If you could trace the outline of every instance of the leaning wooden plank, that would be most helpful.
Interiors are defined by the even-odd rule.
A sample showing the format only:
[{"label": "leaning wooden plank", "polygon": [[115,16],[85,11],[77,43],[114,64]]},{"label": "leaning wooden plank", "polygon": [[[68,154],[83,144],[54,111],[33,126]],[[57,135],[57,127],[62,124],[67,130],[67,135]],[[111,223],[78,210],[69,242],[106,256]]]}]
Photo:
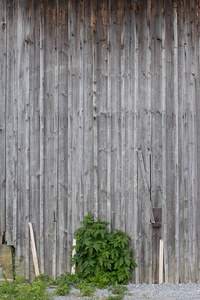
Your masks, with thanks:
[{"label": "leaning wooden plank", "polygon": [[163,240],[160,239],[160,244],[159,259],[159,284],[163,283]]},{"label": "leaning wooden plank", "polygon": [[[71,269],[71,274],[75,274],[75,265],[73,265]],[[76,251],[77,250],[73,249],[72,254],[72,259],[76,253]],[[76,246],[76,239],[73,239],[73,246]]]},{"label": "leaning wooden plank", "polygon": [[35,244],[35,242],[33,230],[32,224],[33,223],[29,222],[30,231],[31,243],[31,248],[33,257],[33,261],[35,270],[35,274],[37,277],[40,273],[39,272],[39,268],[38,264],[37,255]]}]

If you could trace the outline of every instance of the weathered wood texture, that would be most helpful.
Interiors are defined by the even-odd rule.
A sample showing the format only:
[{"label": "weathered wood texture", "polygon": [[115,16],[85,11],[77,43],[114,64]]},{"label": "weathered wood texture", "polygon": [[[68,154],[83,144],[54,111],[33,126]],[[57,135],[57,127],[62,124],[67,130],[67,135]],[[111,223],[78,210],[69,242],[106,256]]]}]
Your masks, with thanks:
[{"label": "weathered wood texture", "polygon": [[[200,206],[199,202],[200,190],[200,117],[199,30],[200,2],[196,0],[58,0],[0,0],[0,200],[0,226],[1,242],[16,246],[16,257],[25,256],[26,276],[30,278],[33,267],[30,251],[29,222],[33,223],[40,271],[54,277],[70,269],[70,249],[72,245],[74,231],[81,226],[84,215],[91,211],[94,215],[110,222],[110,229],[119,228],[131,236],[131,246],[134,250],[133,256],[138,265],[133,274],[133,282],[158,282],[159,264],[159,238],[164,240],[164,282],[200,282]],[[163,208],[163,225],[161,229],[151,227],[151,206]]]}]

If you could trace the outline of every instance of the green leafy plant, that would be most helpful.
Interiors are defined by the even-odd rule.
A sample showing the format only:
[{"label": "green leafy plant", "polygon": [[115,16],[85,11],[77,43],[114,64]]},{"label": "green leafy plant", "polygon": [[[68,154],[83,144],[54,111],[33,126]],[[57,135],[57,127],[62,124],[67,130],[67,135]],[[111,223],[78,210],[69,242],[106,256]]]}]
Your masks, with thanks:
[{"label": "green leafy plant", "polygon": [[57,286],[56,293],[61,296],[67,295],[70,291],[71,290],[70,286],[66,283],[62,284],[60,284]]},{"label": "green leafy plant", "polygon": [[94,295],[95,288],[92,286],[84,284],[79,284],[77,287],[80,291],[83,297],[84,296],[88,296],[90,297]]},{"label": "green leafy plant", "polygon": [[43,276],[41,275],[39,276],[42,278],[37,278],[34,282],[30,283],[26,283],[24,282],[23,277],[17,277],[13,282],[9,282],[5,277],[5,281],[2,283],[0,283],[0,299],[4,299],[11,300],[15,299],[26,300],[33,300],[31,299],[39,300],[43,299],[44,300],[48,300],[52,299],[52,294],[48,294],[46,289],[49,284],[45,281],[42,280]]},{"label": "green leafy plant", "polygon": [[103,277],[106,285],[109,282],[111,284],[119,283],[126,284],[131,277],[130,270],[135,268],[137,266],[132,257],[132,249],[128,249],[128,245],[131,238],[122,231],[117,229],[113,232],[109,233],[107,228],[108,222],[99,219],[95,223],[93,215],[90,212],[84,219],[83,223],[84,227],[79,228],[75,233],[76,242],[76,246],[73,246],[71,252],[74,248],[76,252],[71,261],[72,265],[76,264],[76,271],[79,278],[86,279],[92,282],[91,278],[99,276]]},{"label": "green leafy plant", "polygon": [[44,282],[49,283],[50,280],[49,275],[42,274],[38,274],[40,275],[36,276],[34,280],[35,282],[40,281]]},{"label": "green leafy plant", "polygon": [[13,299],[13,295],[16,295],[16,285],[15,285],[11,282],[7,281],[7,280],[4,275],[4,278],[6,280],[2,283],[0,283],[0,299],[9,299],[7,300]]},{"label": "green leafy plant", "polygon": [[59,295],[64,296],[62,295],[66,295],[70,292],[71,288],[70,285],[72,285],[76,282],[75,275],[72,275],[68,273],[64,274],[66,275],[62,274],[56,281],[56,283],[54,280],[54,284],[58,285],[57,286],[56,293]]},{"label": "green leafy plant", "polygon": [[112,292],[112,294],[114,294],[118,296],[109,295],[108,300],[114,300],[112,299],[119,300],[120,300],[124,298],[126,291],[127,293],[128,288],[126,286],[116,283],[115,285],[110,287],[108,290]]},{"label": "green leafy plant", "polygon": [[120,294],[125,294],[123,293],[129,289],[126,287],[126,286],[118,284],[117,284],[113,286],[108,289],[113,293],[111,294],[117,294],[115,295]]},{"label": "green leafy plant", "polygon": [[104,276],[103,277],[103,273],[102,275],[98,275],[89,277],[87,279],[87,283],[88,283],[92,286],[96,286],[98,288],[102,289],[106,287],[109,283],[109,278]]},{"label": "green leafy plant", "polygon": [[30,284],[26,284],[17,286],[17,297],[16,299],[26,300],[29,299],[36,299],[38,300],[43,299],[48,300],[46,299],[51,299],[51,295],[48,295],[46,289],[47,286],[45,282],[39,281],[34,281],[34,282]]}]

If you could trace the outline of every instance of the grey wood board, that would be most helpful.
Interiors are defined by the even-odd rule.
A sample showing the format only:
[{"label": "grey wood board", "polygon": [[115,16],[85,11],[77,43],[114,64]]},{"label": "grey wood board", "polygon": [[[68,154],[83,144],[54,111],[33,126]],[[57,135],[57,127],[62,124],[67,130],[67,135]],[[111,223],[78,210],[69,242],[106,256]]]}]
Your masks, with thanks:
[{"label": "grey wood board", "polygon": [[6,168],[6,160],[5,162],[6,148],[5,138],[6,132],[6,77],[7,67],[6,34],[6,7],[5,2],[0,2],[0,18],[1,22],[0,47],[0,54],[1,52],[0,61],[0,68],[1,72],[0,81],[0,93],[1,97],[0,108],[0,150],[1,148],[0,155],[0,210],[0,221],[1,225],[0,230],[0,241],[3,241],[6,229]]}]

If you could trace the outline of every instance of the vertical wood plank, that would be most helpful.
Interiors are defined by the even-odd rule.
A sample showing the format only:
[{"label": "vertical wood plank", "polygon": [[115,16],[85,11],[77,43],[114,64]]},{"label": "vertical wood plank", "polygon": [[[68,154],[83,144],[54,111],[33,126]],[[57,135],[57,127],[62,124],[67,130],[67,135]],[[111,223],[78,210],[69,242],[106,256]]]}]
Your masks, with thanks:
[{"label": "vertical wood plank", "polygon": [[110,46],[112,37],[111,30],[111,3],[112,2],[108,1],[108,27],[107,36],[108,34],[107,41],[107,54],[108,58],[107,67],[108,76],[107,83],[107,110],[108,114],[107,117],[107,129],[106,127],[107,132],[106,136],[107,138],[107,142],[106,146],[107,150],[107,220],[109,223],[109,230],[111,230],[111,225],[112,227],[111,220],[112,215],[111,208],[111,141],[111,91],[111,55]]},{"label": "vertical wood plank", "polygon": [[[72,122],[72,133],[71,131],[72,146],[71,150],[72,154],[72,170],[71,168],[72,176],[72,221],[71,225],[72,229],[72,235],[74,232],[80,226],[79,213],[80,186],[79,175],[80,177],[80,140],[79,117],[80,99],[79,95],[80,89],[80,84],[79,79],[81,66],[80,45],[80,21],[78,24],[75,19],[80,19],[80,14],[83,7],[83,3],[77,8],[74,2],[72,5],[73,10],[72,11],[73,16],[71,20],[72,20],[71,34],[71,49],[74,54],[70,53],[71,57],[71,67],[72,67],[70,75],[71,76],[72,84],[71,88],[72,88],[71,108],[72,108],[71,114]],[[92,143],[92,140],[89,142]]]},{"label": "vertical wood plank", "polygon": [[126,14],[125,13],[125,4],[124,2],[120,4],[121,6],[121,29],[120,27],[121,34],[121,38],[120,36],[121,41],[120,46],[121,44],[120,59],[120,64],[121,86],[121,93],[120,97],[121,101],[121,129],[120,127],[121,135],[120,148],[121,156],[120,161],[121,159],[121,166],[120,179],[119,179],[121,187],[121,191],[120,212],[120,226],[121,230],[125,231],[126,230],[125,215],[125,208],[126,186],[126,161],[125,157],[126,153],[126,126],[125,128],[126,122],[126,112],[125,114],[127,96],[125,93],[125,80],[127,80],[127,76],[126,75],[127,69],[125,66],[126,60],[125,56],[126,50],[126,45],[125,24],[126,24],[125,19]]},{"label": "vertical wood plank", "polygon": [[[138,66],[135,60],[136,50],[137,37],[135,32],[136,30],[136,17],[133,2],[131,2],[129,9],[130,16],[129,21],[130,30],[130,34],[127,33],[129,40],[129,45],[128,49],[129,53],[128,66],[129,77],[128,82],[129,86],[128,91],[128,99],[127,104],[129,112],[129,116],[127,121],[128,125],[127,133],[128,137],[127,146],[127,150],[129,153],[129,157],[130,161],[127,167],[127,177],[130,179],[127,183],[128,187],[127,196],[128,197],[126,205],[126,230],[127,234],[131,237],[131,241],[130,245],[134,250],[133,255],[133,259],[138,263],[138,256],[136,244],[137,244],[137,219],[135,219],[137,214],[137,210],[135,211],[137,200],[137,181],[136,177],[137,173],[137,162],[136,158],[137,154],[137,119],[135,107],[135,95],[137,95],[138,90],[138,85],[135,81],[135,73]],[[138,281],[138,272],[137,267],[132,273],[134,282]],[[137,110],[137,104],[136,107]]]},{"label": "vertical wood plank", "polygon": [[[199,78],[199,66],[200,60],[199,56],[198,51],[200,45],[199,32],[200,31],[196,30],[196,40],[197,38],[196,47],[196,53],[195,60],[196,58],[195,69],[195,79],[196,83],[195,87],[196,93],[196,111],[198,116],[200,112],[200,104],[198,100],[197,101],[200,90],[200,86],[199,86],[197,78]],[[199,136],[200,122],[200,118],[197,117],[197,125],[196,129],[197,137],[197,162],[196,166],[197,170],[197,178],[199,178],[200,170],[199,156],[200,142]],[[200,280],[200,254],[198,250],[197,252],[197,281],[199,284]],[[198,26],[200,20],[199,17],[200,17],[197,12],[198,12],[200,8],[200,4],[198,1],[196,4],[196,25]],[[200,204],[199,200],[196,204],[196,219],[199,220],[200,216]],[[197,222],[196,232],[196,236],[200,236],[200,229]],[[200,186],[198,183],[197,185],[197,192],[198,196],[200,192]],[[199,249],[200,241],[198,238],[196,245],[197,249]]]},{"label": "vertical wood plank", "polygon": [[40,15],[40,96],[39,106],[40,114],[40,270],[43,275],[45,270],[44,267],[45,263],[44,258],[45,253],[44,252],[44,191],[45,187],[44,184],[45,180],[44,176],[45,166],[45,153],[44,134],[45,136],[44,128],[45,124],[44,115],[45,112],[44,109],[44,58],[45,49],[44,48],[44,4],[45,3],[41,2]]},{"label": "vertical wood plank", "polygon": [[57,21],[58,25],[58,30],[57,35],[58,43],[57,47],[58,55],[58,72],[59,82],[58,86],[59,92],[59,117],[58,121],[59,123],[58,154],[59,152],[58,159],[58,210],[57,223],[58,243],[57,256],[58,262],[57,271],[57,275],[61,275],[65,272],[70,270],[70,259],[68,254],[69,248],[67,244],[67,235],[69,228],[67,227],[68,217],[69,213],[67,207],[69,199],[68,198],[68,131],[68,71],[68,61],[67,57],[69,46],[66,42],[66,37],[68,37],[68,8],[66,2],[62,2],[59,6],[57,13],[59,17],[60,22]]},{"label": "vertical wood plank", "polygon": [[59,34],[59,24],[60,20],[59,15],[59,2],[57,2],[55,6],[55,27],[54,25],[55,31],[55,42],[54,47],[55,51],[54,53],[55,69],[54,80],[55,84],[54,93],[54,120],[53,119],[54,126],[53,131],[54,135],[53,148],[54,146],[53,164],[53,168],[54,172],[53,176],[54,190],[54,200],[53,198],[54,205],[54,209],[53,207],[54,212],[53,225],[54,230],[53,237],[53,250],[52,257],[53,255],[52,264],[52,273],[54,278],[56,278],[57,274],[58,263],[57,258],[58,257],[57,252],[57,237],[58,233],[57,228],[57,221],[59,217],[58,214],[58,176],[59,168],[58,170],[59,156],[59,47],[59,39],[60,41]]},{"label": "vertical wood plank", "polygon": [[[190,186],[191,188],[190,180],[187,179],[191,176],[190,169],[189,153],[190,149],[189,141],[190,139],[190,124],[190,106],[191,106],[190,102],[191,98],[190,99],[189,88],[190,90],[189,83],[190,71],[189,71],[191,63],[190,48],[189,44],[190,42],[190,38],[187,34],[184,37],[184,60],[183,67],[185,67],[185,73],[183,78],[184,90],[183,97],[184,95],[183,102],[183,110],[184,116],[183,120],[184,128],[183,132],[184,132],[185,143],[183,144],[184,150],[183,154],[184,162],[183,160],[184,166],[184,247],[186,250],[187,255],[185,258],[185,277],[186,281],[189,281],[191,272],[190,265],[190,240],[189,242],[190,236],[190,230],[191,224],[189,220],[190,219],[191,191]],[[186,17],[183,27],[183,32],[185,33],[190,31],[190,22]],[[186,7],[185,12],[184,10],[184,15],[189,14],[189,7]]]},{"label": "vertical wood plank", "polygon": [[[28,45],[26,45],[25,50],[25,75],[26,81],[25,104],[25,117],[24,115],[25,121],[25,177],[25,191],[24,195],[25,211],[25,229],[26,227],[25,234],[25,248],[26,264],[25,262],[26,268],[26,278],[30,279],[30,267],[29,263],[30,259],[30,247],[29,249],[30,242],[28,226],[28,222],[30,221],[29,215],[30,217],[30,89],[31,91],[30,82],[31,59],[30,61],[31,54],[30,50],[33,46],[33,37],[31,24],[33,26],[32,20],[32,16],[31,11],[33,7],[32,5],[32,1],[30,1],[27,6],[27,11],[28,11],[26,20],[25,25],[25,37],[28,41]],[[20,112],[20,107],[19,110]],[[22,183],[23,185],[23,180]]]},{"label": "vertical wood plank", "polygon": [[103,0],[105,1],[97,2],[97,9],[96,40],[96,100],[97,108],[96,106],[97,122],[97,148],[98,152],[97,159],[98,191],[98,216],[104,220],[108,220],[107,217],[107,149],[107,139],[106,135],[107,133],[108,111],[106,106],[107,102],[107,98],[108,64],[108,59],[107,40],[108,36],[107,32],[108,28],[108,10],[107,1]]},{"label": "vertical wood plank", "polygon": [[180,170],[179,172],[180,176],[179,183],[180,205],[179,212],[179,225],[180,245],[179,249],[180,255],[180,272],[179,281],[185,280],[185,276],[187,272],[185,267],[188,261],[188,254],[187,247],[185,244],[185,227],[187,226],[187,222],[185,219],[185,196],[186,198],[184,185],[185,178],[184,177],[186,162],[187,152],[185,142],[184,134],[185,136],[184,116],[186,112],[185,109],[186,108],[185,104],[187,100],[185,96],[186,84],[186,60],[185,41],[185,37],[183,33],[185,29],[184,5],[182,0],[180,7],[179,5],[178,10],[179,19],[178,26],[181,30],[178,36],[178,41],[179,47],[178,51],[179,71],[178,75],[179,77],[179,91],[178,89],[179,95],[179,145],[182,145],[181,147],[179,146],[179,166]]},{"label": "vertical wood plank", "polygon": [[85,44],[83,56],[85,70],[84,83],[85,88],[84,93],[84,158],[85,156],[84,163],[84,216],[90,211],[94,212],[95,207],[94,194],[94,171],[93,167],[94,163],[94,133],[93,110],[93,49],[93,39],[96,34],[96,21],[92,15],[93,6],[91,0],[86,0],[84,3],[85,19],[85,23],[89,25],[85,27],[84,36]]},{"label": "vertical wood plank", "polygon": [[[140,261],[142,265],[140,272],[140,281],[143,276],[148,283],[148,280],[152,281],[152,248],[154,247],[154,243],[152,243],[152,227],[150,220],[153,222],[153,215],[150,208],[151,193],[148,187],[150,184],[150,174],[151,170],[150,161],[151,148],[152,128],[152,105],[151,101],[152,97],[151,85],[152,81],[151,74],[151,59],[152,55],[151,34],[151,29],[149,26],[151,18],[151,13],[152,9],[150,0],[138,9],[138,50],[138,152],[138,213],[141,217],[138,221],[138,229],[140,248],[139,250],[142,254]],[[146,270],[146,274],[143,275],[144,270]]]},{"label": "vertical wood plank", "polygon": [[[123,123],[124,129],[124,133],[122,145],[123,151],[122,153],[124,162],[124,176],[122,175],[123,184],[124,190],[124,204],[122,200],[122,206],[124,206],[124,216],[123,216],[125,224],[122,225],[129,236],[132,235],[133,221],[133,201],[129,200],[133,198],[132,187],[132,180],[131,173],[133,169],[132,151],[133,147],[133,104],[132,95],[133,91],[131,79],[132,79],[132,72],[134,60],[132,58],[133,39],[132,36],[132,26],[131,22],[132,16],[132,9],[126,10],[127,7],[132,8],[129,2],[125,0],[124,7],[123,27],[122,32],[123,38],[120,39],[124,41],[124,49],[122,45],[122,51],[123,67],[121,68],[122,72],[122,85],[121,98],[124,103],[124,118]],[[133,245],[134,236],[131,241],[131,248]]]},{"label": "vertical wood plank", "polygon": [[[134,52],[133,50],[134,66],[133,78],[134,88],[134,108],[133,106],[134,112],[134,134],[133,138],[134,142],[133,152],[134,150],[133,159],[134,164],[133,175],[133,184],[134,188],[133,192],[134,202],[134,214],[133,212],[134,220],[134,240],[135,260],[137,264],[139,261],[139,250],[138,243],[139,245],[138,228],[138,175],[138,157],[137,153],[138,149],[138,90],[138,37],[138,27],[136,22],[137,18],[135,13],[134,24],[134,37],[133,35],[134,41]],[[139,283],[139,270],[137,267],[135,270],[135,284]]]},{"label": "vertical wood plank", "polygon": [[1,55],[0,60],[0,88],[0,99],[1,97],[0,106],[0,150],[1,148],[0,155],[0,166],[1,164],[0,173],[0,229],[0,242],[4,242],[3,241],[5,237],[6,227],[6,138],[5,140],[6,134],[6,89],[7,67],[7,46],[6,42],[7,30],[6,1],[0,3],[0,18],[1,22],[0,35],[0,51]]},{"label": "vertical wood plank", "polygon": [[53,222],[53,230],[54,228],[53,235],[53,242],[52,259],[52,275],[53,279],[56,279],[57,277],[57,222],[55,222],[57,221]]},{"label": "vertical wood plank", "polygon": [[94,214],[95,218],[98,218],[98,177],[97,179],[98,173],[98,150],[97,125],[97,113],[98,115],[97,106],[97,73],[96,75],[97,67],[97,21],[98,23],[97,16],[97,0],[93,0],[95,1],[90,2],[92,6],[91,11],[91,23],[93,23],[93,32],[92,37],[91,37],[93,42],[92,49],[92,67],[93,65],[92,74],[92,91],[93,113],[93,143],[94,143],[93,147],[94,155],[93,153],[94,159],[93,166],[94,172]]},{"label": "vertical wood plank", "polygon": [[120,172],[121,166],[121,161],[120,157],[121,153],[121,118],[120,114],[121,108],[121,99],[120,86],[121,88],[120,75],[121,70],[120,62],[120,58],[121,32],[122,10],[120,1],[111,1],[111,32],[110,30],[111,38],[111,45],[110,49],[111,59],[110,61],[111,65],[111,104],[112,115],[111,122],[111,197],[112,229],[119,228],[120,224],[120,214],[121,192]]},{"label": "vertical wood plank", "polygon": [[79,206],[78,215],[78,222],[79,226],[81,226],[84,215],[83,216],[84,200],[84,186],[83,182],[84,172],[84,100],[85,102],[84,95],[84,73],[85,75],[84,66],[84,53],[85,47],[84,32],[85,22],[84,15],[85,17],[85,12],[84,1],[80,7],[79,15],[80,23],[80,30],[79,28],[80,34],[80,55],[79,76],[79,121],[78,119],[79,125],[79,157],[79,164],[80,168],[79,173],[79,197],[78,202],[79,200],[78,208]]},{"label": "vertical wood plank", "polygon": [[174,74],[174,64],[173,60],[174,44],[171,40],[171,36],[173,35],[174,27],[170,15],[171,10],[173,10],[172,6],[165,5],[166,29],[166,34],[165,38],[166,44],[166,48],[165,52],[166,58],[166,100],[167,98],[166,107],[166,146],[166,183],[167,187],[166,204],[167,228],[168,250],[168,256],[170,260],[168,267],[168,282],[174,282],[175,266],[175,251],[174,247],[175,243],[175,221],[174,217],[175,205],[174,201],[175,197],[174,191],[175,191],[174,165],[174,130],[175,126],[174,109],[174,76],[170,74]]},{"label": "vertical wood plank", "polygon": [[167,225],[167,207],[166,202],[167,196],[166,198],[167,193],[166,176],[166,146],[167,148],[166,139],[166,130],[167,132],[166,123],[166,70],[166,20],[165,16],[166,12],[165,11],[166,9],[164,1],[162,3],[162,26],[161,24],[162,30],[161,34],[162,44],[162,171],[163,169],[162,176],[162,201],[163,227],[163,231],[164,251],[165,255],[164,256],[164,282],[168,282],[168,253],[167,248],[168,250]]},{"label": "vertical wood plank", "polygon": [[16,225],[15,223],[17,215],[17,172],[16,170],[17,152],[17,106],[16,102],[14,98],[15,85],[14,80],[14,46],[15,42],[14,35],[15,30],[14,21],[14,2],[7,6],[7,18],[10,22],[7,22],[7,43],[6,48],[9,49],[7,55],[6,92],[7,94],[6,99],[6,240],[8,245],[16,245]]},{"label": "vertical wood plank", "polygon": [[[152,154],[153,150],[152,145],[152,105],[153,107],[152,98],[153,100],[151,89],[152,91],[152,74],[151,70],[152,66],[152,28],[151,23],[152,25],[151,11],[152,1],[150,0],[147,3],[147,30],[146,28],[147,34],[147,46],[146,71],[146,75],[147,103],[148,113],[146,127],[150,127],[146,134],[147,135],[146,140],[146,146],[144,150],[146,161],[146,172],[148,183],[150,193],[149,198],[151,204],[153,207],[154,201],[152,194]],[[146,236],[146,242],[148,249],[147,251],[150,255],[146,258],[149,262],[149,266],[148,275],[149,276],[148,283],[155,283],[155,276],[153,272],[153,255],[155,247],[153,238],[152,237],[152,225],[155,221],[151,211],[150,212],[151,224],[148,228],[148,239]],[[148,202],[148,197],[147,200]]]},{"label": "vertical wood plank", "polygon": [[195,22],[192,20],[195,20],[195,15],[193,10],[197,9],[195,7],[195,1],[191,1],[190,6],[188,24],[188,33],[187,37],[188,41],[187,46],[188,57],[187,62],[187,85],[188,95],[187,99],[188,121],[188,128],[189,132],[188,141],[188,172],[189,176],[188,185],[188,229],[189,251],[189,275],[189,281],[193,282],[196,277],[196,242],[195,244],[196,236],[196,205],[194,200],[196,192],[196,183],[195,185],[196,177],[196,163],[192,164],[196,161],[196,126],[196,105],[195,101],[196,97],[195,92],[195,66],[196,62],[195,55]]},{"label": "vertical wood plank", "polygon": [[45,254],[48,248],[49,255],[45,257],[45,272],[51,274],[53,270],[56,266],[52,266],[53,260],[53,250],[55,250],[53,243],[55,239],[54,234],[54,227],[53,223],[57,220],[57,169],[58,143],[58,71],[57,52],[55,48],[57,47],[56,32],[56,5],[50,1],[46,1],[46,5],[44,7],[44,32],[45,36],[44,43],[45,54],[44,59],[44,100],[45,122],[44,136],[45,150],[44,186],[45,184],[44,197],[44,209],[45,213],[44,218],[44,237],[45,249],[44,247]]},{"label": "vertical wood plank", "polygon": [[[162,18],[162,2],[152,1],[151,12],[151,34],[152,38],[151,47],[151,51],[153,64],[151,64],[151,93],[152,101],[151,108],[152,112],[151,125],[151,147],[152,151],[151,156],[151,196],[152,202],[154,207],[162,207],[162,198],[163,194],[162,183],[162,148],[162,102],[161,98],[162,92],[161,88],[162,86]],[[158,283],[159,279],[158,273],[159,267],[159,241],[161,237],[162,239],[161,233],[162,235],[161,229],[155,228],[153,231],[152,249],[152,253],[156,253],[153,256],[153,278],[155,283]]]},{"label": "vertical wood plank", "polygon": [[[36,4],[33,0],[31,3],[31,7],[28,11],[30,15],[30,35],[32,42],[29,46],[29,97],[30,101],[29,108],[29,114],[30,122],[29,126],[30,136],[29,135],[30,143],[30,155],[29,153],[30,161],[29,171],[30,183],[30,187],[29,218],[33,225],[34,223],[35,234],[36,232],[35,240],[37,248],[38,260],[40,266],[40,84],[41,80],[40,75],[40,12],[40,4]],[[29,263],[26,263],[32,271],[33,265],[32,260],[29,259]],[[31,271],[30,273],[30,278],[34,276]],[[28,260],[28,253],[27,255],[27,262]],[[30,256],[30,250],[29,253]],[[27,271],[28,274],[28,268]]]},{"label": "vertical wood plank", "polygon": [[[14,165],[14,169],[13,180],[15,188],[14,187],[13,202],[13,208],[12,206],[13,212],[13,243],[16,247],[18,243],[18,234],[20,234],[17,224],[18,222],[19,212],[18,207],[20,204],[19,197],[19,180],[20,182],[19,174],[18,169],[19,171],[18,162],[18,148],[19,144],[18,135],[19,126],[18,121],[18,113],[19,115],[18,106],[18,101],[17,84],[18,84],[17,80],[18,74],[17,75],[18,70],[17,59],[17,52],[13,46],[13,63],[12,67],[13,71],[13,117],[14,123],[13,132],[15,136],[15,144],[14,148],[13,153],[15,157]],[[18,17],[17,16],[18,8],[18,2],[13,3],[13,21]],[[17,42],[17,26],[15,26],[14,21],[13,24],[13,43],[16,44]],[[22,215],[23,213],[23,207],[22,209]]]},{"label": "vertical wood plank", "polygon": [[[30,28],[31,22],[29,5],[26,1],[26,6],[22,8],[22,2],[18,0],[16,9],[17,17],[19,21],[16,27],[16,59],[15,57],[16,65],[16,83],[16,96],[18,107],[18,121],[17,125],[18,129],[17,134],[18,145],[17,154],[17,177],[18,181],[17,183],[18,191],[17,214],[15,213],[17,220],[16,219],[17,227],[17,234],[16,261],[20,259],[20,257],[25,256],[24,264],[26,265],[25,276],[29,279],[29,253],[30,249],[29,232],[28,222],[29,222],[30,187],[30,180],[29,182],[30,174],[30,118],[29,114],[30,96],[30,82],[29,78],[30,64],[29,57],[30,59],[30,49],[33,43],[32,36],[30,33]],[[20,271],[24,273],[24,270]]]},{"label": "vertical wood plank", "polygon": [[[198,30],[199,22],[199,16],[198,12],[200,8],[200,3],[197,1],[195,1],[195,9],[194,13],[195,25],[194,32],[195,30],[195,51],[194,60],[195,62],[193,66],[195,71],[194,74],[195,74],[194,78],[195,86],[194,84],[195,98],[195,103],[194,103],[196,111],[196,118],[195,139],[196,140],[195,147],[195,161],[194,159],[195,167],[195,176],[196,176],[194,184],[195,185],[195,206],[194,204],[196,228],[195,233],[196,237],[199,236],[199,228],[198,224],[199,216],[199,201],[196,202],[197,197],[198,199],[199,191],[199,184],[197,184],[199,176],[199,163],[198,165],[199,159],[199,137],[198,139],[199,131],[199,117],[198,119],[199,111],[199,103],[198,99],[199,91],[200,86],[199,86],[197,78],[199,78],[199,50],[198,52],[200,39],[199,38],[199,28]],[[199,247],[199,243],[197,242],[195,237],[195,241],[192,241],[195,243],[196,249],[196,281],[199,282],[199,250],[198,252]]]},{"label": "vertical wood plank", "polygon": [[[74,220],[72,220],[72,121],[73,121],[72,114],[72,101],[73,103],[72,94],[73,89],[72,84],[72,57],[74,50],[73,43],[73,29],[72,25],[73,19],[73,12],[72,1],[70,0],[68,2],[68,39],[69,47],[67,55],[69,72],[68,73],[68,88],[67,95],[68,93],[67,112],[68,113],[67,120],[67,126],[68,134],[67,132],[68,142],[68,150],[67,155],[68,153],[67,161],[68,161],[67,165],[68,179],[68,184],[67,199],[68,197],[67,208],[68,212],[67,217],[67,234],[68,232],[67,241],[67,246],[69,250],[72,245],[72,221],[74,222]],[[69,262],[70,258],[68,258],[68,264],[69,266]]]},{"label": "vertical wood plank", "polygon": [[174,5],[174,100],[175,122],[175,162],[174,160],[175,166],[174,165],[175,175],[175,226],[175,255],[176,259],[175,274],[175,281],[179,283],[179,199],[179,168],[178,137],[179,134],[178,117],[179,108],[178,103],[178,38],[177,17],[177,3],[175,0]]}]

